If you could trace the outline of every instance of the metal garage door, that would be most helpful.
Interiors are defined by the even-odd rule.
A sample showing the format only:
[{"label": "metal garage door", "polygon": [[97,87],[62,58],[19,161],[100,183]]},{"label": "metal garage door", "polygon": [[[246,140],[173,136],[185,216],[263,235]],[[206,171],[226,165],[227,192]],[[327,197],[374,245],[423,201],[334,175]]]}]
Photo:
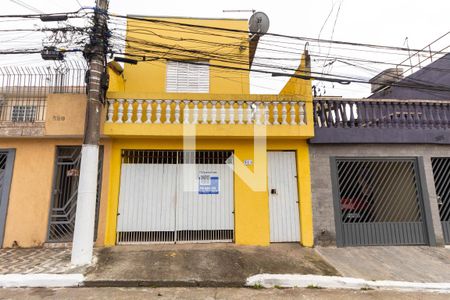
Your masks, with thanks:
[{"label": "metal garage door", "polygon": [[270,242],[295,242],[300,241],[299,208],[298,197],[296,159],[295,152],[290,151],[288,152],[268,152],[268,183],[269,199],[270,221]]},{"label": "metal garage door", "polygon": [[424,208],[416,159],[339,158],[331,160],[336,223],[337,245],[342,246],[373,245],[421,245],[429,243]]},{"label": "metal garage door", "polygon": [[232,151],[187,151],[124,150],[122,163],[117,230],[117,243],[184,242],[233,241],[234,230],[233,195],[233,171],[226,163],[231,163]]},{"label": "metal garage door", "polygon": [[442,226],[444,235],[445,243],[450,244],[450,157],[436,157],[431,159],[435,185],[437,197],[440,219]]}]

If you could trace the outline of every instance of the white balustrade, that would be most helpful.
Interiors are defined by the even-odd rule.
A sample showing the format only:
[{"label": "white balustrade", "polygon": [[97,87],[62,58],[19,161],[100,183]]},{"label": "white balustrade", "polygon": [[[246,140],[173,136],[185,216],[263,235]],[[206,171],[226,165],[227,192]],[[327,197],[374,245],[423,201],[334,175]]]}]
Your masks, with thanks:
[{"label": "white balustrade", "polygon": [[108,104],[108,105],[107,121],[105,122],[109,123],[113,123],[114,109],[114,99],[109,99],[107,100]]},{"label": "white balustrade", "polygon": [[225,124],[226,120],[226,114],[225,105],[226,101],[220,101],[221,106],[220,109],[220,124]]},{"label": "white balustrade", "polygon": [[211,101],[212,105],[211,114],[211,124],[217,124],[217,111],[216,107],[217,101]]},{"label": "white balustrade", "polygon": [[175,117],[174,124],[180,124],[180,102],[179,100],[175,100]]},{"label": "white balustrade", "polygon": [[291,119],[290,125],[297,125],[296,120],[296,113],[295,106],[296,102],[290,102],[290,121]]},{"label": "white balustrade", "polygon": [[251,102],[247,102],[247,119],[246,124],[252,124],[253,122],[253,109],[252,104]]},{"label": "white balustrade", "polygon": [[243,101],[238,101],[238,124],[244,124],[243,119],[244,121],[244,116]]},{"label": "white balustrade", "polygon": [[261,112],[260,108],[261,102],[255,102],[255,124],[257,125],[261,125]]},{"label": "white balustrade", "polygon": [[305,103],[296,101],[251,101],[241,100],[237,101],[229,100],[204,100],[200,101],[196,100],[159,100],[127,99],[108,99],[107,118],[106,122],[109,123],[160,124],[164,108],[164,124],[193,124],[214,125],[218,124],[223,125],[227,124],[231,125],[236,124],[242,125],[247,124],[263,125],[272,126],[277,125],[302,126],[306,125],[306,120]]},{"label": "white balustrade", "polygon": [[143,108],[142,106],[143,100],[136,100],[137,104],[138,103],[136,116],[137,116],[136,122],[134,123],[142,123],[142,114]]},{"label": "white balustrade", "polygon": [[189,100],[185,100],[183,101],[185,106],[184,105],[183,116],[183,124],[189,124],[190,118],[190,112],[189,105],[190,101]]},{"label": "white balustrade", "polygon": [[156,100],[157,105],[156,108],[156,117],[155,124],[161,124],[161,120],[162,110],[161,106],[162,100]]},{"label": "white balustrade", "polygon": [[278,112],[278,104],[280,103],[276,102],[273,102],[273,125],[278,125],[280,124],[278,120],[279,117]]},{"label": "white balustrade", "polygon": [[117,100],[119,104],[118,107],[118,117],[116,123],[123,123],[123,118],[122,120],[123,116],[124,108],[123,102],[124,104],[124,99],[119,99]]},{"label": "white balustrade", "polygon": [[281,124],[283,125],[287,125],[288,124],[287,121],[287,107],[286,109],[287,102],[282,102],[282,120]]},{"label": "white balustrade", "polygon": [[153,123],[152,122],[151,120],[152,118],[152,106],[153,100],[145,100],[146,104],[147,104],[146,111],[146,122],[144,123],[149,124]]},{"label": "white balustrade", "polygon": [[204,124],[208,124],[208,101],[202,101],[202,107],[203,105],[202,114],[202,122],[200,123]]},{"label": "white balustrade", "polygon": [[198,101],[193,101],[194,106],[193,111],[193,119],[192,124],[198,124]]},{"label": "white balustrade", "polygon": [[306,125],[305,120],[305,110],[304,105],[306,105],[302,102],[300,103],[299,104],[299,125]]},{"label": "white balustrade", "polygon": [[127,118],[126,123],[132,123],[133,107],[134,100],[132,99],[127,99],[128,106],[127,107]]},{"label": "white balustrade", "polygon": [[164,123],[165,124],[171,124],[171,106],[172,100],[165,100],[166,105],[165,107],[166,115],[165,113],[166,119]]},{"label": "white balustrade", "polygon": [[269,108],[269,104],[271,103],[267,102],[264,102],[264,123],[262,124],[267,125],[271,124],[269,122],[269,115],[270,113]]},{"label": "white balustrade", "polygon": [[235,120],[234,107],[234,101],[229,101],[229,124],[235,124]]}]

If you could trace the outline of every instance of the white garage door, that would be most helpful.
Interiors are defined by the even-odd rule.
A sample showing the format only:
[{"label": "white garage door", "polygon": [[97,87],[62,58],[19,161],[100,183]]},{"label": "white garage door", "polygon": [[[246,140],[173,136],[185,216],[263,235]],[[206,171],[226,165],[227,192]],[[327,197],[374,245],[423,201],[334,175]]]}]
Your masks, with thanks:
[{"label": "white garage door", "polygon": [[270,220],[270,242],[295,242],[300,241],[299,208],[298,200],[297,173],[295,152],[291,151],[287,152],[268,152],[268,181]]},{"label": "white garage door", "polygon": [[121,174],[117,231],[117,243],[184,242],[233,241],[234,232],[233,191],[233,171],[226,164],[231,162],[232,151],[196,151],[198,152],[124,150]]}]

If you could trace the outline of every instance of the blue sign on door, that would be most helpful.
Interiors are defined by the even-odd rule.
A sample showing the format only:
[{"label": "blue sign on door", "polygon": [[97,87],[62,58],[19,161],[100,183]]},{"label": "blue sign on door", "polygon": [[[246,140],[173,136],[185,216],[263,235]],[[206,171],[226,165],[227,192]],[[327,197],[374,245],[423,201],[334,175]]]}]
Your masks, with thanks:
[{"label": "blue sign on door", "polygon": [[213,171],[213,174],[200,174],[199,177],[199,194],[219,194],[219,177],[217,173]]}]

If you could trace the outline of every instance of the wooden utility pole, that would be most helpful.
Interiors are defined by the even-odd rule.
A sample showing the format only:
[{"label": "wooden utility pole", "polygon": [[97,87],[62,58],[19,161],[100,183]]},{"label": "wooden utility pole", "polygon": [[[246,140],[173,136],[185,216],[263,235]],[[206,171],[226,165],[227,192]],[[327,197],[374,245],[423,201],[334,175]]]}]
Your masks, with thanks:
[{"label": "wooden utility pole", "polygon": [[73,265],[86,265],[91,263],[92,259],[95,224],[98,170],[101,111],[104,101],[106,90],[106,57],[108,44],[107,39],[107,20],[108,0],[96,0],[96,7],[94,13],[94,23],[90,37],[90,42],[85,49],[85,56],[88,61],[89,70],[87,76],[87,100],[84,137],[82,148],[80,174],[78,190],[77,205],[71,261]]}]

